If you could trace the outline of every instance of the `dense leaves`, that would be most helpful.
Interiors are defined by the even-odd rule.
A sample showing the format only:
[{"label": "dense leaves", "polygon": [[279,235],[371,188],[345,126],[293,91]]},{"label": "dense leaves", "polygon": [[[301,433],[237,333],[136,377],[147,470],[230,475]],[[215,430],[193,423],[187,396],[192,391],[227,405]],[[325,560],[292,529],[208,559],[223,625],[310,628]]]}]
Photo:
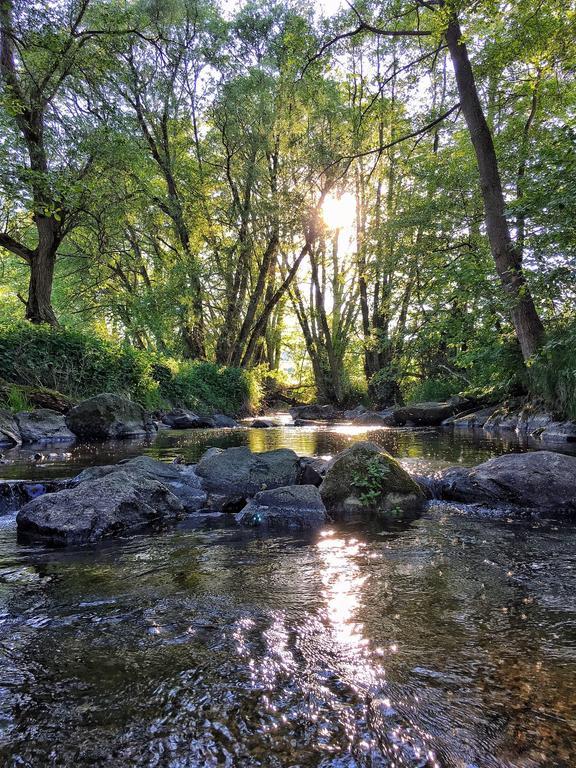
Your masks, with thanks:
[{"label": "dense leaves", "polygon": [[[574,329],[576,185],[574,115],[575,16],[562,0],[463,3],[368,1],[323,19],[313,2],[254,0],[225,11],[211,0],[175,0],[118,4],[107,0],[65,0],[47,5],[14,0],[3,3],[2,86],[0,101],[0,236],[2,320],[22,316],[59,323],[71,332],[48,333],[21,372],[23,382],[37,369],[43,384],[84,393],[89,383],[73,341],[76,328],[97,360],[90,386],[125,391],[139,397],[173,397],[192,406],[223,386],[216,407],[225,410],[249,395],[238,368],[265,370],[298,393],[346,404],[366,394],[382,405],[408,398],[442,397],[464,391],[503,396],[531,389],[563,413],[574,413],[574,367],[570,357]],[[498,265],[479,167],[447,43],[454,18],[460,23],[482,111],[495,149],[505,208],[502,220],[512,240],[514,270],[522,279],[511,292],[505,285],[511,271]],[[519,348],[518,306],[530,296],[548,335],[542,350],[525,367]],[[141,352],[148,359],[179,360],[161,382],[140,361]],[[119,341],[109,380],[98,337]],[[61,362],[49,372],[50,354]],[[543,342],[536,331],[532,346]]]}]

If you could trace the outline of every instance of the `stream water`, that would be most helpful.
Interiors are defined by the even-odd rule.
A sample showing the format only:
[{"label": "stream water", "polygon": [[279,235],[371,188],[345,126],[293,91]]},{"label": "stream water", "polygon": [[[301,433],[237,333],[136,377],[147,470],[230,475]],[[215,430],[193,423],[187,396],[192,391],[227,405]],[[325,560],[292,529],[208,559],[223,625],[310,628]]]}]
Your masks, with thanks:
[{"label": "stream water", "polygon": [[[58,550],[17,544],[14,514],[0,517],[0,766],[160,766],[168,768],[215,766],[282,768],[360,768],[438,766],[454,768],[573,768],[576,764],[576,528],[550,521],[520,522],[475,518],[437,502],[416,522],[402,530],[388,531],[379,526],[331,527],[309,536],[269,536],[233,529],[197,530],[186,522],[160,534],[131,536],[99,546]],[[193,462],[208,445],[248,445],[256,451],[288,445],[303,454],[332,454],[352,440],[369,436],[421,471],[450,463],[475,464],[495,454],[532,446],[429,430],[362,430],[334,427],[319,430],[287,428],[268,430],[161,432],[154,442],[69,447],[53,446],[5,453],[11,463],[0,466],[2,477],[41,479],[74,475],[82,466],[107,463],[144,452],[168,461],[178,454]]]}]

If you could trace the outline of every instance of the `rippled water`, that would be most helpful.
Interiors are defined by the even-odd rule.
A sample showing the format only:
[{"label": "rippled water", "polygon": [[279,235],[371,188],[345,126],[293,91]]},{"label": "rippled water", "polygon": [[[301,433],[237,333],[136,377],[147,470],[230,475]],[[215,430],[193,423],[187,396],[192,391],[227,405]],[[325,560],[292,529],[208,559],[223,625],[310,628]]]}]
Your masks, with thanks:
[{"label": "rippled water", "polygon": [[[576,529],[547,522],[529,524],[471,518],[444,504],[435,504],[422,519],[403,530],[391,532],[378,527],[328,528],[307,538],[271,537],[229,529],[198,532],[185,523],[162,534],[133,536],[98,547],[63,550],[17,545],[14,516],[0,517],[0,766],[158,766],[181,768],[209,766],[355,768],[438,766],[458,768],[573,768],[576,727]],[[352,437],[333,432],[311,433],[287,429],[257,432],[163,434],[147,453],[198,455],[206,445],[245,442],[262,449],[288,443],[303,453],[332,453]],[[390,434],[399,455],[425,461],[474,463],[493,453],[520,447],[422,432]],[[77,449],[72,464],[55,460],[39,470],[57,475],[90,460],[102,463],[143,447],[126,445],[95,456]],[[370,435],[382,441],[382,430]]]},{"label": "rippled water", "polygon": [[[291,448],[301,455],[333,455],[355,440],[374,440],[396,456],[415,464],[417,469],[427,471],[453,464],[474,465],[500,453],[539,449],[543,446],[536,441],[522,440],[513,433],[503,439],[477,432],[428,428],[418,429],[382,429],[329,424],[325,427],[283,427],[267,429],[187,430],[162,430],[151,440],[118,441],[107,443],[54,444],[46,446],[26,446],[4,451],[5,464],[0,464],[0,478],[13,479],[52,479],[72,476],[84,468],[96,464],[114,463],[122,459],[142,454],[169,461],[178,456],[194,464],[207,448],[212,446],[225,447],[247,445],[254,451],[262,451],[285,447]],[[576,455],[576,444],[568,443],[554,448]]]}]

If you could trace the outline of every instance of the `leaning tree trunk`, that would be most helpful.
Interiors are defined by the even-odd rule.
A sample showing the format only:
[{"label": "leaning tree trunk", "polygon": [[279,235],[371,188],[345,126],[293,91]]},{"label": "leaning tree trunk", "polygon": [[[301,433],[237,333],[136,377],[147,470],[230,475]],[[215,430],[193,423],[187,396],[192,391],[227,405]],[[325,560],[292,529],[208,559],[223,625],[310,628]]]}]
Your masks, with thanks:
[{"label": "leaning tree trunk", "polygon": [[28,297],[26,305],[26,318],[36,324],[46,323],[56,327],[58,322],[51,303],[52,287],[59,239],[57,234],[58,224],[52,218],[36,215],[36,225],[38,233],[38,245],[29,258],[30,275]]},{"label": "leaning tree trunk", "polygon": [[521,255],[514,245],[505,215],[505,203],[493,138],[480,102],[473,72],[457,17],[453,15],[446,33],[446,38],[455,73],[461,108],[465,118],[476,156],[484,205],[486,227],[492,254],[499,277],[511,303],[511,316],[524,359],[530,358],[541,346],[545,332],[523,273]]}]

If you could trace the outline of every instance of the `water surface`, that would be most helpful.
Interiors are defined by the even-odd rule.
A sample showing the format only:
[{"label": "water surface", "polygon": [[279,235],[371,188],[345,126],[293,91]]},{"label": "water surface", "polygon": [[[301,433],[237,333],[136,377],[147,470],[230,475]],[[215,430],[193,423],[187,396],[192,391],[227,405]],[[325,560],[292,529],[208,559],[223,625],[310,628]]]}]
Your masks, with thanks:
[{"label": "water surface", "polygon": [[[390,531],[375,527],[329,527],[308,537],[268,536],[233,529],[195,530],[186,522],[162,534],[132,536],[100,546],[59,550],[17,544],[14,515],[0,517],[0,766],[132,766],[264,768],[356,768],[438,766],[449,768],[573,768],[576,731],[576,528],[548,522],[535,523],[474,519],[445,504],[434,504],[422,519],[402,530]],[[1,469],[69,475],[86,463],[105,463],[133,453],[196,459],[208,444],[248,444],[256,450],[288,445],[301,453],[332,453],[359,436],[327,429],[318,433],[286,428],[275,430],[161,434],[152,445],[107,446],[103,453],[74,447],[71,457],[49,460],[40,467],[25,460]],[[472,464],[494,454],[522,446],[424,431],[376,430],[369,436],[415,462]]]}]

